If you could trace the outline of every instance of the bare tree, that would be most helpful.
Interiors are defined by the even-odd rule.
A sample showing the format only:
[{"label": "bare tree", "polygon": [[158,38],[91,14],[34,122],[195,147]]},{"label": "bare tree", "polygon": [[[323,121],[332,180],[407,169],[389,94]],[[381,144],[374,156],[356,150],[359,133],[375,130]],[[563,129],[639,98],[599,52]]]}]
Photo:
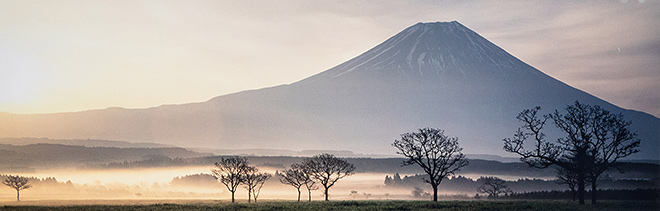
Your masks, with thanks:
[{"label": "bare tree", "polygon": [[[556,172],[558,180],[557,179],[557,184],[566,184],[569,188],[572,194],[572,200],[574,201],[576,200],[578,183],[577,178],[578,178],[576,173],[561,167],[557,167]],[[588,182],[588,178],[584,178],[587,179]]]},{"label": "bare tree", "polygon": [[17,194],[17,201],[20,201],[20,190],[22,190],[27,189],[32,187],[32,185],[28,184],[28,178],[16,175],[17,176],[8,175],[6,179],[2,183],[16,190]]},{"label": "bare tree", "polygon": [[211,171],[214,177],[224,184],[231,193],[232,195],[232,203],[236,202],[235,201],[235,193],[241,183],[242,184],[245,178],[246,171],[250,170],[247,159],[243,157],[223,157],[220,162],[216,162],[215,165],[217,169],[212,169]]},{"label": "bare tree", "polygon": [[367,193],[363,192],[363,196],[364,195],[366,199],[370,199],[368,198],[372,196],[372,194],[371,193]]},{"label": "bare tree", "polygon": [[248,196],[248,203],[252,202],[251,201],[253,189],[256,185],[258,170],[256,167],[248,165],[245,170],[244,174],[242,176],[242,184],[245,184],[244,188],[247,190]]},{"label": "bare tree", "polygon": [[[579,203],[584,204],[585,183],[588,177],[591,181],[592,194],[592,204],[596,203],[596,196],[597,179],[604,171],[617,165],[618,160],[638,152],[640,140],[636,138],[637,134],[632,132],[627,128],[631,123],[624,120],[622,114],[614,115],[598,106],[593,106],[582,104],[576,101],[574,105],[567,105],[565,115],[558,111],[541,117],[538,113],[540,109],[538,106],[532,109],[524,109],[516,118],[525,124],[517,130],[513,137],[504,139],[504,150],[521,155],[521,160],[532,167],[541,168],[546,168],[552,165],[556,165],[576,174]],[[566,135],[555,142],[546,140],[542,130],[548,120],[552,120],[555,126]],[[533,139],[533,149],[525,149],[527,139]]]},{"label": "bare tree", "polygon": [[444,178],[452,175],[457,171],[469,164],[466,158],[458,144],[458,138],[451,138],[445,135],[443,130],[431,128],[423,128],[416,132],[401,134],[401,140],[395,140],[392,145],[400,151],[396,152],[408,158],[404,161],[403,165],[411,165],[415,164],[421,167],[428,176],[428,178],[424,178],[424,182],[429,183],[433,189],[433,201],[437,201],[438,186]]},{"label": "bare tree", "polygon": [[306,187],[308,191],[308,200],[311,201],[311,190],[315,190],[319,188],[314,184],[316,184],[309,174],[305,170],[304,166],[300,164],[292,164],[290,169],[286,169],[281,173],[277,173],[280,177],[280,182],[284,184],[292,186],[297,189],[298,193],[298,201],[300,202],[301,191],[300,190],[302,186]]},{"label": "bare tree", "polygon": [[314,180],[311,176],[310,172],[301,164],[296,164],[298,169],[299,167],[303,172],[305,176],[303,182],[304,185],[308,191],[308,201],[311,202],[312,198],[312,190],[318,190],[319,188]]},{"label": "bare tree", "polygon": [[494,198],[492,199],[497,199],[500,193],[501,194],[512,193],[511,189],[507,186],[505,181],[499,178],[495,177],[482,177],[478,180],[483,180],[483,184],[477,188],[477,192],[480,193],[485,193],[492,197]]},{"label": "bare tree", "polygon": [[357,196],[358,194],[358,191],[354,190],[351,190],[349,195],[353,196],[354,200]]},{"label": "bare tree", "polygon": [[430,195],[429,193],[424,191],[423,189],[418,187],[414,187],[411,193],[414,198],[422,198],[429,197]]},{"label": "bare tree", "polygon": [[272,175],[268,173],[264,173],[256,172],[255,173],[247,174],[246,177],[247,178],[244,183],[247,185],[245,186],[250,186],[248,193],[249,194],[251,193],[254,198],[255,204],[260,194],[260,192],[266,180],[271,179]]},{"label": "bare tree", "polygon": [[297,201],[300,202],[300,198],[301,194],[300,188],[303,186],[307,175],[305,175],[303,171],[300,169],[294,168],[293,165],[291,169],[286,169],[282,172],[277,174],[281,177],[280,178],[279,181],[284,184],[289,185],[297,189],[298,195]]},{"label": "bare tree", "polygon": [[311,177],[319,182],[324,188],[325,201],[328,201],[329,196],[328,193],[329,188],[333,186],[337,181],[343,178],[354,174],[355,167],[351,164],[344,160],[337,158],[333,155],[329,154],[321,154],[315,156],[311,158],[306,158],[303,163],[304,168],[306,173],[308,173]]},{"label": "bare tree", "polygon": [[[605,171],[611,168],[617,168],[621,173],[623,170],[618,168],[618,160],[638,152],[641,140],[637,139],[637,134],[630,131],[628,127],[633,123],[625,120],[622,114],[614,114],[597,106],[590,108],[586,104],[583,108],[577,101],[574,110],[586,110],[594,115],[591,120],[593,137],[588,151],[590,168],[584,182],[591,182],[592,204],[596,204],[598,179]],[[561,120],[555,125],[559,125],[565,132],[567,128],[574,127],[576,121],[568,114],[564,116],[555,111],[554,117]]]}]

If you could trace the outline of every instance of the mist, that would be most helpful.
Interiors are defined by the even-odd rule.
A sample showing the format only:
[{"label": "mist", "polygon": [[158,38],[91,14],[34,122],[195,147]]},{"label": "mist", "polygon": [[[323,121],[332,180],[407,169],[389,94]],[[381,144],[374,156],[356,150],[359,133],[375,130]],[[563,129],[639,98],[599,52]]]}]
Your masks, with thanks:
[{"label": "mist", "polygon": [[[95,168],[86,167],[82,162],[77,167],[53,168],[39,167],[28,172],[22,171],[7,171],[6,174],[18,174],[29,178],[33,187],[20,192],[22,201],[32,201],[36,203],[83,204],[96,200],[130,200],[125,203],[132,203],[167,200],[176,200],[180,201],[200,200],[227,201],[232,197],[224,185],[211,176],[210,170],[216,167],[211,162],[219,159],[219,156],[183,159],[184,161],[195,160],[209,160],[206,164],[198,164],[164,167],[131,167],[131,163],[139,165],[140,161],[125,162],[124,168],[111,165],[100,165]],[[356,173],[341,180],[330,189],[330,200],[426,200],[430,198],[431,187],[421,179],[426,176],[418,169],[400,166],[401,159],[389,158],[376,159],[370,158],[346,158],[359,168]],[[522,163],[503,163],[495,161],[473,160],[474,168],[466,168],[454,176],[444,179],[439,191],[439,199],[444,200],[474,200],[477,187],[482,184],[480,177],[492,176],[504,179],[514,192],[545,191],[563,191],[568,188],[555,182],[554,171],[540,170],[526,171]],[[628,170],[627,174],[618,174],[611,170],[607,181],[601,182],[600,188],[658,188],[654,181],[627,179],[632,177],[651,178],[657,173],[658,165],[650,164],[631,164],[623,167]],[[297,199],[296,188],[280,183],[278,175],[266,181],[260,195],[259,200],[277,200],[292,201]],[[301,161],[302,157],[264,157],[252,156],[247,158],[262,172],[273,174],[294,162]],[[0,201],[4,203],[14,203],[16,192],[6,188],[0,188]],[[247,191],[241,187],[236,193],[237,200],[244,203],[247,199]],[[312,200],[323,200],[322,190],[313,190]],[[386,177],[393,178],[396,174],[402,179],[387,183]],[[489,165],[503,171],[493,171],[479,166]],[[303,186],[301,200],[307,200],[307,191]],[[414,192],[415,188],[421,190],[416,196]]]},{"label": "mist", "polygon": [[[94,170],[82,169],[51,169],[29,173],[22,173],[21,175],[29,178],[34,187],[21,191],[22,201],[45,200],[71,200],[94,199],[130,199],[134,200],[155,199],[199,199],[226,200],[231,197],[227,189],[210,175],[210,169],[214,166],[192,166],[186,167],[151,168]],[[385,199],[384,193],[390,193],[389,199],[404,198],[410,193],[399,193],[401,188],[388,188],[382,183],[386,173],[358,173],[340,181],[330,191],[331,199],[348,200],[356,198],[349,195],[351,190],[372,194],[371,199]],[[279,183],[277,176],[265,182],[259,200],[295,200],[297,196],[296,188]],[[15,192],[3,187],[0,192],[0,201],[7,202],[15,201]],[[236,193],[237,199],[242,200],[247,199],[247,191],[241,187]],[[322,191],[314,189],[312,199],[317,200],[322,199]],[[277,169],[260,167],[259,171],[274,174]],[[307,198],[305,189],[303,199]],[[365,198],[362,194],[359,198]]]},{"label": "mist", "polygon": [[[212,153],[228,153],[232,150],[188,149],[145,143],[133,143],[117,141],[85,140],[23,139],[0,139],[0,178],[9,175],[18,175],[29,178],[29,182],[33,187],[21,191],[21,200],[30,202],[49,201],[55,204],[86,204],[96,200],[129,200],[124,203],[139,203],[136,201],[193,200],[228,201],[231,197],[226,187],[211,175],[211,169],[225,156],[235,156],[236,154],[217,155]],[[348,151],[332,151],[314,150],[302,152],[275,150],[278,156],[250,155],[244,153],[274,153],[267,150],[241,150],[232,152],[241,154],[260,171],[274,175],[295,163],[300,163],[312,153],[333,153],[355,166],[355,174],[340,180],[329,190],[330,200],[426,200],[431,190],[430,184],[423,182],[424,173],[418,166],[402,166],[403,158],[395,157],[370,158]],[[488,155],[468,155],[471,164],[463,168],[454,175],[444,179],[439,188],[440,199],[474,199],[477,193],[476,188],[482,184],[481,177],[488,176],[503,178],[514,192],[547,191],[566,191],[568,187],[556,183],[556,173],[553,168],[543,169],[531,168],[515,159]],[[658,188],[657,175],[660,175],[660,166],[656,163],[633,162],[620,164],[623,173],[615,169],[607,171],[598,188],[628,189],[641,188]],[[277,175],[266,181],[259,200],[297,200],[296,188],[281,183]],[[14,203],[17,192],[3,185],[0,189],[0,203]],[[241,186],[235,195],[239,201],[247,200],[247,191]],[[313,190],[312,195],[313,200],[323,200],[322,190]],[[307,192],[303,187],[301,199],[307,199]],[[416,195],[412,190],[419,190]]]}]

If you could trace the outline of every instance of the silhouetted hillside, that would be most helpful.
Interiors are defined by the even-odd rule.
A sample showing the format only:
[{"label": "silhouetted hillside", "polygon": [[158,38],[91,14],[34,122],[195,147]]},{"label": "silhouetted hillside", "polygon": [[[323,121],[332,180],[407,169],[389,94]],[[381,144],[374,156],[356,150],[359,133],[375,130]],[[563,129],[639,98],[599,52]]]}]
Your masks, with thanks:
[{"label": "silhouetted hillside", "polygon": [[24,146],[22,145],[41,144],[56,144],[76,146],[97,147],[106,147],[129,148],[159,148],[174,147],[176,146],[162,144],[152,143],[135,143],[123,141],[104,140],[90,139],[61,139],[39,138],[0,138],[0,144],[16,145]]},{"label": "silhouetted hillside", "polygon": [[21,166],[28,167],[39,167],[80,166],[84,164],[96,164],[121,161],[130,161],[147,159],[151,159],[155,156],[164,156],[170,158],[187,158],[204,156],[208,156],[208,154],[194,152],[181,148],[169,147],[171,148],[127,148],[105,147],[95,147],[73,146],[57,144],[32,144],[23,146],[19,146],[0,144],[0,168],[8,167],[9,168],[16,168]]}]

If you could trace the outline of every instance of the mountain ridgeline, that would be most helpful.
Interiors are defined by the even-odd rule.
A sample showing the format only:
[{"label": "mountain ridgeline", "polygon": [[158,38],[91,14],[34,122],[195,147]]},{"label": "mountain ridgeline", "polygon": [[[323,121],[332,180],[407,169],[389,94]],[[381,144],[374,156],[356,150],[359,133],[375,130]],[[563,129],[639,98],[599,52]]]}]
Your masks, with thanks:
[{"label": "mountain ridgeline", "polygon": [[[559,81],[526,64],[460,23],[454,22],[417,23],[366,52],[333,68],[292,84],[235,93],[214,98],[206,102],[177,105],[167,105],[144,109],[125,109],[117,108],[70,113],[36,114],[25,115],[0,113],[0,137],[43,137],[73,139],[104,139],[159,143],[181,146],[226,149],[259,148],[302,150],[307,149],[350,150],[363,153],[394,154],[391,143],[399,134],[423,127],[443,128],[449,136],[458,136],[465,153],[507,155],[502,149],[502,139],[511,136],[521,124],[515,117],[522,109],[541,106],[544,113],[562,109],[577,100],[584,104],[599,105],[613,113],[621,113],[633,123],[630,129],[637,131],[642,142],[641,152],[631,157],[637,159],[658,159],[660,136],[660,119],[646,113],[623,109]],[[558,139],[561,134],[548,131],[548,139]]]}]

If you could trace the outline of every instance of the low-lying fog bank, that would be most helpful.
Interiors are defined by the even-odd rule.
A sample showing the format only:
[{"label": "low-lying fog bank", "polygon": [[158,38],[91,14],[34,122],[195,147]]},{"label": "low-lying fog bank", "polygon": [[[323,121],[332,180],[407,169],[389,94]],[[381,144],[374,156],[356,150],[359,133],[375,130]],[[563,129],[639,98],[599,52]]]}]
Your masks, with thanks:
[{"label": "low-lying fog bank", "polygon": [[[117,169],[46,169],[20,175],[30,177],[31,188],[21,191],[21,201],[43,200],[115,200],[181,199],[228,200],[232,197],[225,187],[209,174],[213,166],[198,166],[164,167]],[[422,182],[423,175],[369,172],[360,172],[341,180],[330,189],[330,200],[358,200],[427,199],[432,192],[429,185]],[[557,184],[553,177],[522,179],[516,175],[464,174],[442,180],[439,191],[440,199],[472,199],[477,192],[476,188],[483,182],[478,179],[482,176],[496,176],[507,180],[507,185],[515,192],[522,192],[548,190],[567,190],[566,186]],[[279,183],[279,178],[275,176],[266,182],[258,200],[296,200],[297,196],[296,188]],[[658,181],[645,179],[637,180],[606,180],[601,181],[599,188],[658,188]],[[16,200],[16,191],[4,186],[0,190],[0,201],[8,202]],[[241,187],[235,194],[238,200],[247,199],[247,191]],[[283,168],[259,166],[260,171],[274,173]],[[322,190],[313,190],[312,195],[313,200],[323,200]],[[303,187],[301,191],[301,200],[307,200],[307,190]],[[417,193],[414,193],[415,188],[420,188]]]},{"label": "low-lying fog bank", "polygon": [[[0,154],[0,177],[15,175],[30,177],[31,188],[21,191],[21,199],[25,201],[36,200],[119,200],[175,199],[188,200],[196,199],[219,200],[228,200],[231,196],[225,186],[213,178],[210,174],[215,162],[220,160],[221,156],[199,153],[180,148],[132,148],[72,146],[57,144],[32,144],[17,146],[0,144],[0,149],[7,153]],[[330,189],[330,200],[353,199],[359,200],[388,199],[427,199],[432,191],[429,185],[422,182],[423,173],[418,166],[401,166],[403,158],[367,158],[352,157],[343,159],[355,166],[355,174],[341,180]],[[540,169],[530,168],[525,164],[518,162],[506,162],[478,159],[470,159],[470,164],[459,171],[457,176],[444,179],[439,187],[440,199],[469,199],[475,196],[477,187],[484,183],[479,179],[483,176],[494,176],[504,179],[513,192],[522,192],[552,190],[568,190],[567,186],[555,183],[555,168]],[[607,171],[599,182],[599,188],[627,189],[642,188],[659,188],[660,165],[652,163],[622,163],[620,167],[624,173],[615,170]],[[294,163],[300,163],[305,157],[277,156],[247,156],[248,163],[257,167],[263,172],[275,173]],[[273,177],[265,183],[258,200],[295,200],[297,196],[296,188],[279,183],[278,177]],[[3,185],[0,189],[0,201],[8,202],[16,200],[16,191]],[[236,193],[237,200],[247,199],[247,191],[241,187]],[[313,190],[312,195],[313,200],[323,200],[322,190]],[[301,196],[302,200],[307,200],[307,192],[303,187]]]}]

